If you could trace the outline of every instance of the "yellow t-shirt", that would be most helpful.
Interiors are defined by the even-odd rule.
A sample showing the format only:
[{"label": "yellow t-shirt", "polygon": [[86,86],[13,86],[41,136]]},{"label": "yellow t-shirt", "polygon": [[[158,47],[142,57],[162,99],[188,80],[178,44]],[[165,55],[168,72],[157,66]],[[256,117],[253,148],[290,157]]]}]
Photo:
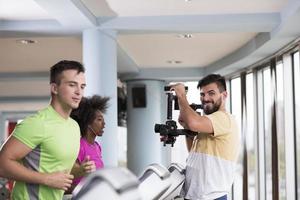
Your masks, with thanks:
[{"label": "yellow t-shirt", "polygon": [[236,168],[236,163],[238,156],[240,144],[240,136],[238,132],[238,127],[235,118],[229,113],[221,111],[218,111],[205,116],[210,119],[215,134],[205,134],[199,133],[194,139],[192,147],[187,161],[186,172],[186,180],[181,193],[188,199],[206,200],[210,199],[214,199],[222,196],[228,194],[232,185]]}]

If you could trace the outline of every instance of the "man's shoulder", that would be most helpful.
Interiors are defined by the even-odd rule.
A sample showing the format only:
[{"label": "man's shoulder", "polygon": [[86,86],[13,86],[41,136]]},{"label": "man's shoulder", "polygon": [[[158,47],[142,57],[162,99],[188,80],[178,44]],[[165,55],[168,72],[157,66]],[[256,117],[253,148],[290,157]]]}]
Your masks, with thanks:
[{"label": "man's shoulder", "polygon": [[225,110],[218,110],[214,112],[209,115],[226,115],[230,116],[233,115],[229,112]]},{"label": "man's shoulder", "polygon": [[28,116],[17,125],[20,126],[31,126],[35,127],[37,126],[41,126],[43,125],[45,120],[47,117],[47,108],[43,108],[45,109],[40,110],[33,114]]},{"label": "man's shoulder", "polygon": [[36,144],[34,141],[36,141],[36,138],[41,138],[43,137],[44,129],[44,124],[42,120],[40,120],[39,113],[35,113],[37,114],[34,114],[25,118],[24,120],[17,124],[17,125],[12,134],[13,136],[31,148],[35,148]]},{"label": "man's shoulder", "polygon": [[217,127],[215,126],[226,127],[230,128],[234,126],[235,126],[237,122],[236,121],[235,117],[231,113],[224,111],[217,111],[211,114],[207,115],[206,115],[211,121],[214,126],[215,129]]},{"label": "man's shoulder", "polygon": [[51,105],[50,105],[45,108],[41,110],[40,110],[34,115],[33,116],[34,119],[40,121],[42,123],[46,123],[46,125],[49,121],[54,122],[52,121],[57,121],[61,122],[63,118],[55,111]]},{"label": "man's shoulder", "polygon": [[52,116],[53,114],[50,106],[48,106],[38,111],[35,115],[37,118],[46,118],[48,116]]},{"label": "man's shoulder", "polygon": [[34,114],[28,116],[20,122],[20,125],[31,124],[36,124],[40,123],[40,119],[41,117],[39,111]]},{"label": "man's shoulder", "polygon": [[218,110],[218,111],[212,113],[208,115],[204,115],[207,117],[211,119],[222,119],[226,118],[231,119],[235,117],[230,113],[226,111],[222,111]]}]

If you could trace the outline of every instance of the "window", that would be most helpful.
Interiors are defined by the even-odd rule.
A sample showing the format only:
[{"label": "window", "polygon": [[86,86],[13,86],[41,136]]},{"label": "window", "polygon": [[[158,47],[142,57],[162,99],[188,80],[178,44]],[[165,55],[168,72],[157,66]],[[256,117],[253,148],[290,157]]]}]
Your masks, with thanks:
[{"label": "window", "polygon": [[265,165],[265,180],[266,186],[265,184],[266,198],[268,200],[272,200],[272,130],[271,126],[272,118],[272,96],[271,89],[272,91],[271,84],[271,76],[270,69],[269,67],[263,70],[263,102],[264,108],[263,112],[264,116],[264,141],[265,145],[263,151],[264,151]]},{"label": "window", "polygon": [[246,112],[247,110],[246,117],[246,139],[247,153],[248,175],[248,200],[254,200],[256,199],[257,191],[257,175],[256,177],[257,171],[257,147],[256,149],[257,142],[256,131],[254,131],[255,125],[254,120],[255,122],[254,113],[254,94],[253,73],[250,73],[246,75]]},{"label": "window", "polygon": [[277,63],[276,68],[276,123],[278,143],[278,160],[279,164],[278,168],[279,178],[279,199],[286,199],[286,176],[285,149],[285,129],[284,131],[285,126],[284,103],[284,80],[283,65],[282,61],[281,61]]},{"label": "window", "polygon": [[295,114],[295,120],[296,138],[295,136],[296,142],[296,155],[297,161],[296,159],[297,166],[296,164],[297,168],[296,172],[297,174],[297,195],[299,200],[300,194],[300,91],[298,87],[299,87],[300,83],[300,73],[299,56],[299,52],[297,52],[293,55],[294,75],[294,96],[295,108],[294,106]]},{"label": "window", "polygon": [[[238,76],[238,78],[232,79],[231,82],[230,92],[231,94],[231,112],[235,117],[237,121],[239,128],[239,132],[241,133],[241,84],[241,80]],[[238,200],[243,199],[243,149],[242,145],[241,145],[239,157],[238,162],[238,169],[237,174],[234,181],[233,188],[233,198],[234,200]]]},{"label": "window", "polygon": [[240,153],[238,173],[233,186],[233,196],[234,200],[247,199],[251,200],[262,199],[270,200],[277,199],[284,200],[295,199],[299,199],[300,195],[300,92],[299,88],[300,84],[300,58],[299,51],[295,52],[293,50],[277,56],[267,61],[269,65],[264,64],[253,68],[250,73],[242,72],[238,78],[233,77],[229,82],[231,95],[230,107],[233,114],[237,117],[242,135],[242,142],[244,143],[243,152]]}]

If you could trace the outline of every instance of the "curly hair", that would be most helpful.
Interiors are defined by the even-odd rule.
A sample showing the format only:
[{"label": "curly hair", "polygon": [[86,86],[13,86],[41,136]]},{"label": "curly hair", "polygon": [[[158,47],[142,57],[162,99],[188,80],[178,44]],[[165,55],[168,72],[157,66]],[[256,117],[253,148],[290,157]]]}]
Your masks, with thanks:
[{"label": "curly hair", "polygon": [[78,108],[72,111],[70,116],[79,124],[80,128],[81,136],[85,136],[86,133],[89,125],[92,123],[96,116],[96,112],[99,111],[103,113],[105,113],[108,107],[108,102],[110,98],[108,97],[102,97],[98,95],[94,95],[91,97],[83,97],[80,103]]}]

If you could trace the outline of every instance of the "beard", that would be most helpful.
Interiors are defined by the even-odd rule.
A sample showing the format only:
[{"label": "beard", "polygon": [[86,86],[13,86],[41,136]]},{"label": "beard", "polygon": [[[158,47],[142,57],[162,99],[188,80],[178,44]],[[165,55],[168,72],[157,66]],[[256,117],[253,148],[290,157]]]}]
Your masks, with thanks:
[{"label": "beard", "polygon": [[222,101],[221,96],[216,102],[212,101],[206,101],[202,102],[203,106],[203,112],[207,115],[211,114],[219,110],[222,103]]}]

